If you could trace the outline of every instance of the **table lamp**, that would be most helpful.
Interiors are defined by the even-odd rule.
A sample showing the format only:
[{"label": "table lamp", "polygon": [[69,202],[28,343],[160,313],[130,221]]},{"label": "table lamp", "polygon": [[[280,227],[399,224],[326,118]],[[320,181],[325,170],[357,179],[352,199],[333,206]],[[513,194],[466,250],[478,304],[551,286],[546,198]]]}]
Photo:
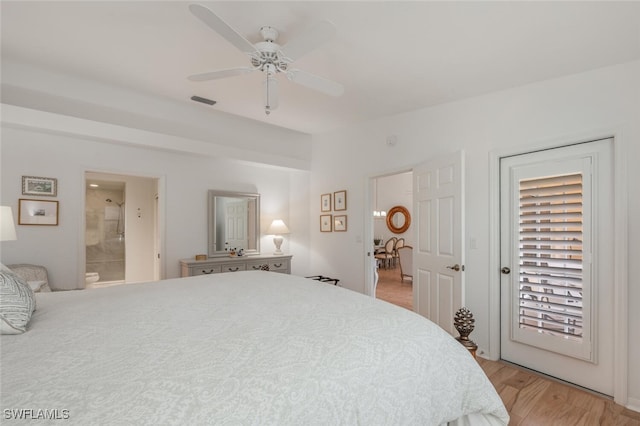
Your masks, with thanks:
[{"label": "table lamp", "polygon": [[267,234],[274,235],[274,239],[273,239],[276,249],[274,254],[278,255],[282,255],[281,246],[283,241],[283,237],[281,235],[290,233],[289,229],[283,221],[279,219],[277,219],[272,222],[267,231]]},{"label": "table lamp", "polygon": [[11,207],[9,206],[0,206],[0,241],[8,241],[17,239],[14,223]]}]

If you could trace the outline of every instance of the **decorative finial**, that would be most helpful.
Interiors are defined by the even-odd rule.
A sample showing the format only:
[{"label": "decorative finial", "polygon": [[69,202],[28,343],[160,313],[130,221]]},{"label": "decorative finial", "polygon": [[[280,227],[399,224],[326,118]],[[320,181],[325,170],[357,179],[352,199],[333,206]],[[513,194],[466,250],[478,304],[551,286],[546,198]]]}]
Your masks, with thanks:
[{"label": "decorative finial", "polygon": [[473,315],[467,308],[463,307],[458,310],[455,314],[454,321],[454,325],[456,329],[460,335],[457,339],[461,343],[469,350],[475,355],[475,350],[477,349],[477,345],[473,341],[469,339],[469,336],[474,329],[475,320],[473,317]]}]

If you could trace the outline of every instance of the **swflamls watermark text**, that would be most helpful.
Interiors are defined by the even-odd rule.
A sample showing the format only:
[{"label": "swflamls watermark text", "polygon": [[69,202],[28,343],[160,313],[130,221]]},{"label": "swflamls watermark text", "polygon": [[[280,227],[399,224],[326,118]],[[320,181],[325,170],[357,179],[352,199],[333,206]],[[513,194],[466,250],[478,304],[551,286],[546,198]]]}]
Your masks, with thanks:
[{"label": "swflamls watermark text", "polygon": [[23,408],[19,409],[3,409],[3,418],[6,420],[66,420],[70,418],[69,410],[65,409],[26,409]]}]

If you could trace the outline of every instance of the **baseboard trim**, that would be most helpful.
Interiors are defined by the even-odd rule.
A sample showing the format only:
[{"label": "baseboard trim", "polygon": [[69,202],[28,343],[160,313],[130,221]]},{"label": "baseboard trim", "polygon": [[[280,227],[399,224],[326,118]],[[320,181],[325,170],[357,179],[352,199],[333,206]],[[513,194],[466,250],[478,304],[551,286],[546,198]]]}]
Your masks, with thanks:
[{"label": "baseboard trim", "polygon": [[640,413],[640,399],[634,398],[628,398],[626,408],[633,411],[638,412]]}]

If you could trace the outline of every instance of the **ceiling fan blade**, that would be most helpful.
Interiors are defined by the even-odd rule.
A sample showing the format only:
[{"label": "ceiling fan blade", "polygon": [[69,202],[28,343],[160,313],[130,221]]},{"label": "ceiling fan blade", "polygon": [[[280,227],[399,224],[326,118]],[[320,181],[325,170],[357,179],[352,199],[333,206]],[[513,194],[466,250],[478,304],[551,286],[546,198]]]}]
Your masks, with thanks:
[{"label": "ceiling fan blade", "polygon": [[192,75],[187,78],[191,81],[205,81],[235,76],[249,73],[255,70],[254,68],[246,67],[238,67],[240,68],[235,68],[219,70],[215,71]]},{"label": "ceiling fan blade", "polygon": [[242,52],[249,53],[256,51],[254,45],[241,35],[209,9],[199,4],[190,4],[189,8],[192,13],[204,23],[223,37]]},{"label": "ceiling fan blade", "polygon": [[331,80],[311,74],[307,72],[295,69],[287,71],[287,78],[291,81],[328,95],[337,97],[342,95],[344,92],[344,86],[341,84]]},{"label": "ceiling fan blade", "polygon": [[328,21],[320,21],[320,22],[311,27],[308,31],[304,32],[283,46],[281,50],[285,56],[293,62],[307,53],[315,49],[334,37],[336,30],[335,26]]}]

